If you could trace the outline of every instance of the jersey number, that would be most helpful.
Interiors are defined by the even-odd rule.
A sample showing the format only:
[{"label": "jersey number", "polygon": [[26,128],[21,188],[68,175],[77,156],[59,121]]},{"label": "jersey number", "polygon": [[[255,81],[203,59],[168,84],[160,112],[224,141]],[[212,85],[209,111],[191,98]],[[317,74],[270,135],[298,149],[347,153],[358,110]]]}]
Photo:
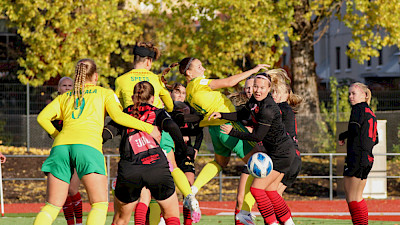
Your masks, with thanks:
[{"label": "jersey number", "polygon": [[371,117],[368,121],[369,125],[369,135],[368,135],[373,141],[374,143],[376,140],[377,128],[377,124],[376,120],[374,123],[374,121]]}]

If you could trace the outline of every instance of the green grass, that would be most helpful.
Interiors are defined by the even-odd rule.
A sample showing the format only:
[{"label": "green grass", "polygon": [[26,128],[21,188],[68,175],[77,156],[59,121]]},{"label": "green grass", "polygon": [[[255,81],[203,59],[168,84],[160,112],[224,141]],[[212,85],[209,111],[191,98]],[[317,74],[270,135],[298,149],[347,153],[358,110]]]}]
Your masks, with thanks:
[{"label": "green grass", "polygon": [[[307,218],[295,217],[294,222],[298,225],[318,225],[352,225],[351,221],[349,220],[320,219]],[[22,225],[29,225],[33,224],[34,218],[36,214],[9,214],[4,217],[0,218],[0,224],[3,225],[15,224]],[[195,225],[210,225],[214,224],[219,225],[233,225],[233,216],[203,216],[200,222]],[[369,225],[395,225],[400,224],[400,222],[384,221],[369,221]],[[56,225],[65,225],[66,223],[64,217],[60,215],[53,224]],[[112,213],[108,214],[106,223],[107,225],[111,224],[112,220]],[[261,216],[257,216],[256,220],[256,224],[262,225],[264,224],[262,220]],[[132,221],[128,224],[134,224],[132,216]],[[84,215],[84,224],[87,217]],[[182,216],[181,219],[182,222]]]}]

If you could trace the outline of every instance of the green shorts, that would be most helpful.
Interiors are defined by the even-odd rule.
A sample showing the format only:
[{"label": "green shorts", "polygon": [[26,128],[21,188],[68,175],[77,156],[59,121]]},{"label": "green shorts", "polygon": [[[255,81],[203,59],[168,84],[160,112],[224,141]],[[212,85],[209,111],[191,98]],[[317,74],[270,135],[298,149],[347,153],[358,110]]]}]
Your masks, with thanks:
[{"label": "green shorts", "polygon": [[[256,146],[256,142],[249,141],[243,140],[221,133],[220,126],[209,126],[209,131],[212,141],[214,149],[214,153],[222,156],[229,157],[232,152],[236,153],[238,157],[242,158],[246,155]],[[233,122],[231,123],[227,123],[228,125],[232,125],[235,129],[239,131],[248,133],[249,131],[239,122]]]},{"label": "green shorts", "polygon": [[70,145],[61,145],[53,147],[51,151],[50,155],[45,161],[42,166],[42,171],[46,173],[50,173],[57,178],[66,182],[69,183],[75,167],[80,180],[85,174],[95,173],[107,175],[105,161],[104,156],[101,152],[94,148],[90,146],[81,144],[72,144]]},{"label": "green shorts", "polygon": [[160,142],[160,146],[167,154],[173,150],[174,150],[175,146],[174,142],[172,138],[168,132],[162,131],[161,141]]}]

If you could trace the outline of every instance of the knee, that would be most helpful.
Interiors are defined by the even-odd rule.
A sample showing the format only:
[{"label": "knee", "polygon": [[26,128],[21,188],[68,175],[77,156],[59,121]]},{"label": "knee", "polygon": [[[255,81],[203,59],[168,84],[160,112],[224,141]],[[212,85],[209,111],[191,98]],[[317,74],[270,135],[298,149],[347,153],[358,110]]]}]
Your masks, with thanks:
[{"label": "knee", "polygon": [[226,159],[226,158],[222,159],[216,159],[215,162],[222,168],[228,167],[227,166],[229,162],[229,158]]},{"label": "knee", "polygon": [[129,220],[125,220],[121,218],[117,218],[119,219],[115,219],[113,222],[114,225],[127,225],[129,222]]}]

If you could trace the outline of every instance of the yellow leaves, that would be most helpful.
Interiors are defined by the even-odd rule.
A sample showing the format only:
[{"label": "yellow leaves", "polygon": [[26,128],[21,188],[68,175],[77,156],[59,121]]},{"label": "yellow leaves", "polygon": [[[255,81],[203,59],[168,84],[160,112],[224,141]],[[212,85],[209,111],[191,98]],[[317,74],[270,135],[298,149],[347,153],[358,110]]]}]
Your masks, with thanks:
[{"label": "yellow leaves", "polygon": [[49,155],[51,149],[46,149],[30,148],[30,153],[27,152],[27,148],[26,147],[22,147],[8,146],[0,145],[0,152],[6,155],[28,155],[26,154],[33,155]]},{"label": "yellow leaves", "polygon": [[[20,65],[24,69],[18,73],[21,82],[26,83],[27,77],[32,78],[32,84],[41,85],[45,81],[58,75],[62,76],[71,75],[75,62],[82,58],[91,57],[102,67],[102,71],[112,72],[104,76],[115,76],[116,72],[114,69],[110,70],[111,66],[109,62],[110,54],[120,54],[123,47],[134,44],[138,36],[142,34],[141,28],[132,22],[137,15],[126,10],[118,8],[118,0],[105,1],[95,0],[87,0],[83,5],[81,1],[56,1],[49,4],[44,0],[36,1],[18,1],[14,2],[8,1],[1,3],[12,25],[18,27],[18,32],[22,37],[24,44],[28,46],[26,50],[27,54],[26,59],[19,59]],[[74,62],[66,64],[66,60]],[[64,65],[61,69],[59,65]]]}]

